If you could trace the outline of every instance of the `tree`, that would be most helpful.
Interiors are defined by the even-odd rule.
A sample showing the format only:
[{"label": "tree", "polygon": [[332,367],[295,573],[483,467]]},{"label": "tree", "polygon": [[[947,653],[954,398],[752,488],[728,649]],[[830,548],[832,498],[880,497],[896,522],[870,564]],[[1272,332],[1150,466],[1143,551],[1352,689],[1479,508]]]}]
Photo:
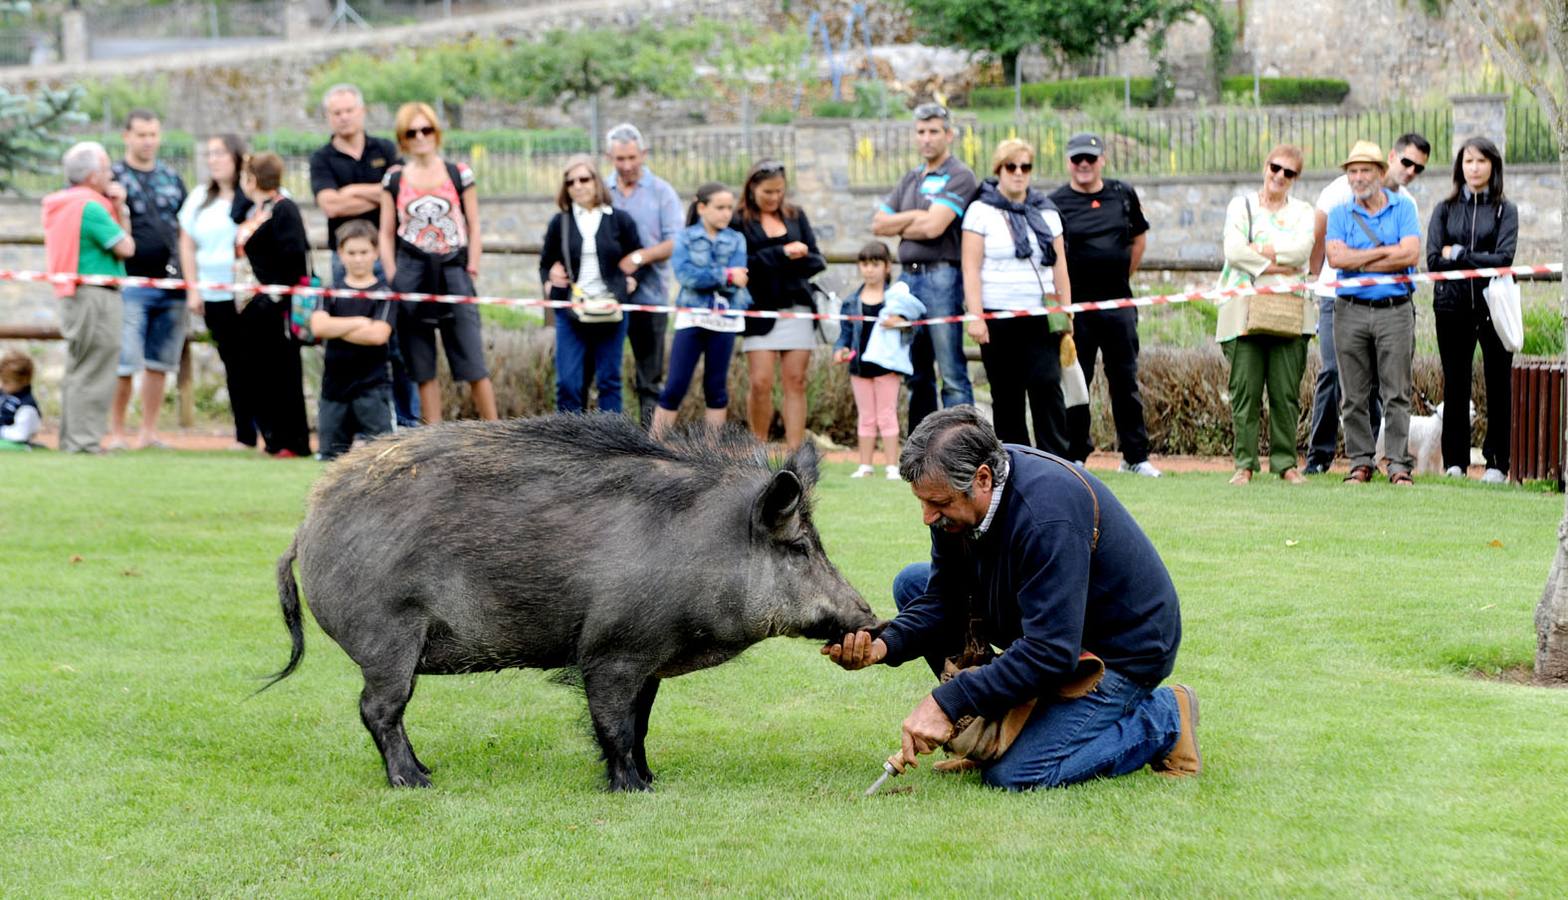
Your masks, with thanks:
[{"label": "tree", "polygon": [[903,0],[918,28],[935,42],[965,47],[1001,60],[1007,77],[1011,79],[1019,52],[1036,45],[1059,53],[1068,60],[1083,60],[1128,42],[1146,25],[1179,10],[1178,19],[1195,10],[1194,4],[1183,0],[1101,0],[1092,3],[1081,0]]},{"label": "tree", "polygon": [[[1497,0],[1458,0],[1508,73],[1536,97],[1552,127],[1558,148],[1562,219],[1562,253],[1568,261],[1568,88],[1564,88],[1568,65],[1568,0],[1538,0],[1546,21],[1547,58],[1542,62],[1532,63],[1514,33],[1507,25],[1507,16]],[[1568,497],[1565,497],[1565,515],[1558,528],[1558,547],[1534,616],[1537,642],[1534,675],[1537,684],[1568,685]],[[1560,303],[1565,316],[1565,337],[1568,337],[1568,273],[1565,273]]]},{"label": "tree", "polygon": [[14,189],[16,172],[21,171],[39,173],[55,169],[58,165],[58,154],[64,141],[55,132],[61,125],[84,123],[87,117],[77,109],[84,92],[81,87],[74,86],[64,90],[41,89],[36,95],[14,94],[0,87],[0,192]]}]

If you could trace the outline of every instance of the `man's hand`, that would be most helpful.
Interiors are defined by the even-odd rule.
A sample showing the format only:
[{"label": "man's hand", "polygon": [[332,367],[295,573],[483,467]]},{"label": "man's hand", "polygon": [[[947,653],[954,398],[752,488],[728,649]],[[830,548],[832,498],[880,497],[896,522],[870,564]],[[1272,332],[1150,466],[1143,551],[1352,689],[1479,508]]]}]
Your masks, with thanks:
[{"label": "man's hand", "polygon": [[848,671],[854,671],[881,662],[887,654],[886,644],[879,638],[873,639],[869,631],[862,630],[851,634],[846,634],[842,642],[828,645],[821,648],[821,653],[829,656],[832,661]]},{"label": "man's hand", "polygon": [[902,724],[902,750],[900,756],[889,760],[901,774],[905,766],[917,766],[917,755],[930,753],[951,738],[955,727],[932,696],[927,694]]},{"label": "man's hand", "polygon": [[628,254],[619,260],[618,267],[623,274],[630,276],[635,274],[640,267],[633,259],[633,254]]},{"label": "man's hand", "polygon": [[123,184],[117,181],[113,181],[109,183],[106,193],[106,196],[116,203],[121,203],[125,202],[128,196],[126,188]]}]

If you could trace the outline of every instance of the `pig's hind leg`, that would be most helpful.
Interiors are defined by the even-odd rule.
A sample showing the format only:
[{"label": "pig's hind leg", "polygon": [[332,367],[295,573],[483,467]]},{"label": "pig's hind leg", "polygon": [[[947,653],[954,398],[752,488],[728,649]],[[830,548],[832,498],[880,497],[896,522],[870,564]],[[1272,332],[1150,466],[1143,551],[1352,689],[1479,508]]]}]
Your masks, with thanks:
[{"label": "pig's hind leg", "polygon": [[371,734],[384,760],[389,784],[394,787],[430,787],[429,771],[415,756],[403,725],[404,711],[413,693],[416,679],[415,670],[420,650],[416,645],[411,651],[403,649],[389,651],[378,664],[362,666],[365,683],[360,702],[361,720]]},{"label": "pig's hind leg", "polygon": [[650,708],[658,680],[651,677],[647,667],[624,659],[583,662],[582,667],[589,710],[596,736],[605,760],[610,791],[652,791],[645,761],[639,762],[642,755],[639,724],[646,728],[646,715],[642,707],[643,697]]},{"label": "pig's hind leg", "polygon": [[661,680],[656,676],[650,676],[645,682],[636,699],[635,741],[633,751],[633,759],[639,773],[645,780],[651,783],[655,777],[648,766],[645,746],[651,711]]}]

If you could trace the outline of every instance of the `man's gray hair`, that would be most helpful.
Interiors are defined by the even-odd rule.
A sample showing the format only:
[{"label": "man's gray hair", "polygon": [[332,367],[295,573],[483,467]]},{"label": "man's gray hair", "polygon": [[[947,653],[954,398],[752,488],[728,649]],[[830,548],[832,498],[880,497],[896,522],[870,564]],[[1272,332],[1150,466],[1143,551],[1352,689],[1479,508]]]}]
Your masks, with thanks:
[{"label": "man's gray hair", "polygon": [[80,184],[100,169],[103,160],[107,158],[107,153],[102,144],[92,141],[84,141],[71,146],[62,156],[63,173],[67,182],[73,185]]},{"label": "man's gray hair", "polygon": [[907,439],[900,457],[899,474],[904,481],[914,484],[937,479],[967,496],[971,495],[975,475],[981,465],[990,466],[994,480],[1006,472],[1006,454],[992,427],[974,406],[964,405],[945,409],[927,416]]},{"label": "man's gray hair", "polygon": [[622,123],[610,128],[606,135],[605,146],[609,148],[618,143],[631,143],[636,145],[639,151],[646,149],[643,135],[637,127],[630,123]]},{"label": "man's gray hair", "polygon": [[355,84],[343,82],[331,85],[323,92],[321,103],[324,112],[327,108],[330,98],[337,94],[344,93],[351,94],[360,106],[364,105],[363,93]]}]

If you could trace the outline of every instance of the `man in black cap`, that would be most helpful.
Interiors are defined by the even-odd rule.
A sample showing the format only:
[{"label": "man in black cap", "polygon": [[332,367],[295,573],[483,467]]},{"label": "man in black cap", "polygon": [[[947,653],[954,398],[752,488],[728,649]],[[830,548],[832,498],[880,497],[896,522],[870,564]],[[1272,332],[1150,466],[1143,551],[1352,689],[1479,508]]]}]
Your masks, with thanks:
[{"label": "man in black cap", "polygon": [[[1066,150],[1070,180],[1049,196],[1060,212],[1064,227],[1069,278],[1075,303],[1131,297],[1131,275],[1136,272],[1144,252],[1149,225],[1142,212],[1138,196],[1129,184],[1103,178],[1104,144],[1098,135],[1083,132],[1070,137]],[[1124,471],[1155,478],[1162,474],[1148,459],[1148,438],[1137,380],[1137,308],[1130,308],[1076,313],[1072,332],[1086,379],[1092,384],[1096,355],[1103,357]],[[1068,408],[1067,423],[1070,459],[1083,462],[1092,451],[1089,405]]]}]

